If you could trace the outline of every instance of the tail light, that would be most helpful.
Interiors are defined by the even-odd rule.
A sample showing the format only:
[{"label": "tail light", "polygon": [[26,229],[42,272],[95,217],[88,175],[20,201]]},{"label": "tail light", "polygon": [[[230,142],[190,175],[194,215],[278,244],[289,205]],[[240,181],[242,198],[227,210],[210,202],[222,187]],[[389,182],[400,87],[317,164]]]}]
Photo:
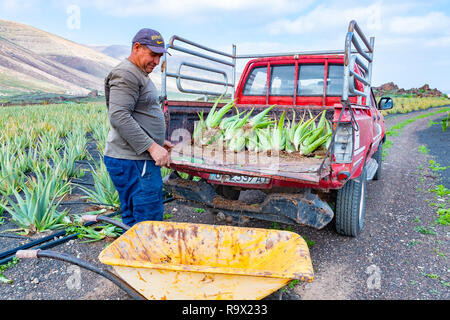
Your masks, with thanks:
[{"label": "tail light", "polygon": [[353,128],[351,123],[340,123],[336,130],[334,148],[334,155],[336,163],[351,163],[353,156]]}]

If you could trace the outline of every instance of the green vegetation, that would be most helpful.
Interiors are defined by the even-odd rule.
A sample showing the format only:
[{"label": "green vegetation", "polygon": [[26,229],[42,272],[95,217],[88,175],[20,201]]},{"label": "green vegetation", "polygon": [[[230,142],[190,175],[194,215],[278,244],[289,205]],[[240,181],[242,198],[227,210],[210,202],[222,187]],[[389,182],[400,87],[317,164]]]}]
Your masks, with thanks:
[{"label": "green vegetation", "polygon": [[13,193],[17,202],[12,201],[10,197],[3,192],[2,193],[5,198],[8,202],[9,206],[0,203],[0,206],[10,214],[14,223],[21,228],[17,231],[23,231],[25,235],[51,230],[62,227],[66,223],[70,222],[66,216],[68,211],[61,212],[57,211],[57,207],[62,200],[62,197],[58,202],[56,199],[61,193],[61,189],[67,188],[67,184],[60,184],[56,178],[51,176],[45,176],[45,178],[40,180],[32,180],[23,186],[22,185],[23,197],[14,189]]},{"label": "green vegetation", "polygon": [[5,283],[11,283],[14,281],[9,279],[8,279],[4,276],[3,272],[7,269],[12,267],[18,263],[18,258],[14,256],[12,260],[5,264],[1,265],[0,266],[0,282]]},{"label": "green vegetation", "polygon": [[450,195],[450,189],[447,188],[441,184],[432,189],[427,190],[430,192],[432,192],[441,197],[444,197]]},{"label": "green vegetation", "polygon": [[[101,96],[95,97],[79,96],[75,96],[64,94],[51,93],[39,91],[39,87],[34,87],[34,84],[31,84],[31,87],[26,87],[27,83],[22,80],[18,81],[10,78],[6,80],[0,73],[0,81],[4,86],[7,85],[17,88],[14,90],[0,90],[3,95],[0,101],[0,105],[8,106],[27,105],[39,105],[62,104],[71,105],[104,102],[105,97]],[[26,91],[30,91],[30,89],[38,89],[34,92],[24,92]],[[47,88],[49,87],[40,89],[52,90],[56,88]],[[16,89],[24,89],[22,92]]]},{"label": "green vegetation", "polygon": [[437,224],[448,226],[450,225],[450,208],[445,209],[443,208],[437,210],[438,219],[434,222]]},{"label": "green vegetation", "polygon": [[442,122],[442,132],[445,132],[450,124],[450,112],[447,112],[447,116],[445,117],[441,120]]},{"label": "green vegetation", "polygon": [[[111,238],[115,238],[120,236],[122,232],[122,229],[113,225],[109,224],[90,226],[87,227],[82,224],[81,219],[81,215],[75,218],[73,223],[67,224],[65,230],[67,235],[72,234],[78,233],[77,237],[80,239],[84,239],[87,238],[88,240],[82,242],[90,242],[94,242],[102,240],[108,237]],[[85,213],[86,214],[91,214],[96,215],[101,214],[105,212],[104,208],[103,210]],[[121,217],[114,217],[113,219],[121,222]]]},{"label": "green vegetation", "polygon": [[422,234],[427,235],[437,235],[437,234],[433,229],[431,226],[428,230],[427,228],[422,226],[417,226],[419,227],[415,227],[414,230],[415,231]]},{"label": "green vegetation", "polygon": [[442,257],[446,258],[446,255],[443,253],[439,251],[435,248],[432,250],[438,255]]},{"label": "green vegetation", "polygon": [[172,218],[172,214],[168,214],[164,213],[163,216],[163,218],[164,220]]},{"label": "green vegetation", "polygon": [[444,96],[442,97],[422,97],[402,96],[394,97],[393,96],[394,103],[394,107],[389,110],[382,111],[383,115],[392,114],[402,113],[407,113],[413,111],[423,110],[427,109],[431,107],[435,107],[442,106],[450,104],[450,99]]},{"label": "green vegetation", "polygon": [[450,166],[443,167],[438,163],[431,159],[429,161],[429,165],[431,170],[436,172],[437,171],[443,171],[449,168],[450,168]]},{"label": "green vegetation", "polygon": [[[0,109],[0,195],[9,202],[7,207],[4,201],[0,202],[1,212],[8,212],[11,216],[11,221],[20,228],[14,230],[28,234],[61,228],[70,222],[68,211],[58,212],[58,206],[65,197],[72,192],[72,184],[71,179],[84,176],[85,172],[81,168],[80,161],[93,158],[87,150],[87,143],[93,138],[101,150],[105,142],[109,124],[107,120],[106,107],[102,104],[92,104],[78,105],[47,105],[32,107],[28,106],[20,107],[9,107]],[[87,198],[93,201],[119,206],[118,196],[103,164],[97,164],[95,168],[91,168],[95,183],[94,191],[88,191],[84,188]]]},{"label": "green vegetation", "polygon": [[[398,136],[403,128],[407,125],[419,119],[421,119],[441,113],[450,111],[450,107],[447,107],[436,111],[424,114],[408,119],[407,119],[392,126],[390,129],[386,130],[386,136]],[[392,140],[386,139],[384,143],[383,153],[382,155],[383,161],[387,155],[387,149],[391,148],[393,144]],[[422,151],[424,151],[423,148]],[[449,167],[444,167],[447,168]]]},{"label": "green vegetation", "polygon": [[406,245],[409,247],[416,246],[414,245],[420,244],[420,242],[416,240],[412,240]]},{"label": "green vegetation", "polygon": [[436,274],[430,273],[429,274],[427,273],[422,272],[422,275],[425,277],[427,277],[431,279],[439,279],[440,277],[440,276]]},{"label": "green vegetation", "polygon": [[[300,155],[310,155],[316,150],[321,148],[326,150],[331,143],[332,125],[326,118],[326,109],[315,116],[310,112],[307,117],[306,110],[297,123],[294,111],[292,119],[285,121],[286,111],[283,111],[279,119],[269,118],[268,113],[275,105],[270,106],[257,114],[252,116],[254,109],[247,111],[239,111],[232,101],[216,111],[216,107],[220,100],[219,97],[204,120],[203,112],[198,113],[199,119],[195,125],[192,137],[195,145],[200,146],[213,146],[235,152],[240,152],[246,150],[257,153],[271,150],[277,152],[284,151],[290,153],[299,152]],[[224,118],[225,114],[232,108],[236,108],[236,115]]]},{"label": "green vegetation", "polygon": [[425,146],[422,145],[418,147],[418,151],[423,154],[427,154],[429,153],[429,149]]},{"label": "green vegetation", "polygon": [[0,200],[0,225],[4,224],[5,218],[3,216],[4,208],[6,207],[7,203],[7,201],[5,200]]},{"label": "green vegetation", "polygon": [[87,188],[79,184],[79,188],[87,195],[81,198],[84,198],[90,200],[97,203],[108,204],[113,206],[117,208],[120,206],[120,202],[119,195],[110,177],[105,165],[102,160],[101,162],[95,164],[95,169],[90,165],[90,171],[92,174],[94,181],[94,189]]}]

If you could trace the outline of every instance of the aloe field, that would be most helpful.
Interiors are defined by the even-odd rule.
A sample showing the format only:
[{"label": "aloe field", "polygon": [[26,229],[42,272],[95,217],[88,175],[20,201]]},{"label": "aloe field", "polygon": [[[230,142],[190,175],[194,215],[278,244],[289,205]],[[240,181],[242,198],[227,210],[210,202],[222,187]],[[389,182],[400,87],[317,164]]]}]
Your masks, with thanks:
[{"label": "aloe field", "polygon": [[450,100],[446,96],[438,97],[411,97],[401,96],[395,97],[393,97],[394,102],[394,106],[391,110],[382,111],[383,115],[392,114],[403,113],[401,114],[407,113],[413,111],[417,111],[427,109],[431,107],[434,107],[446,105],[450,105]]},{"label": "aloe field", "polygon": [[[109,127],[105,104],[101,103],[89,103],[87,104],[56,104],[36,106],[21,106],[0,108],[0,224],[4,223],[6,215],[18,227],[14,230],[26,235],[73,226],[77,217],[72,216],[68,210],[60,210],[60,203],[71,196],[74,188],[81,189],[83,201],[105,204],[113,208],[119,208],[120,204],[118,195],[103,163],[102,158]],[[303,148],[295,138],[296,129],[301,129],[301,119],[296,125],[295,121],[284,123],[283,119],[275,120],[266,118],[266,112],[249,119],[249,114],[234,118],[220,118],[224,115],[216,112],[210,114],[199,129],[204,132],[216,126],[231,124],[233,134],[237,130],[242,130],[243,125],[256,121],[255,126],[269,131],[266,135],[254,135],[257,129],[250,133],[257,138],[253,147],[262,149],[282,145],[288,148],[291,140],[297,142],[293,144],[292,152]],[[448,103],[440,98],[423,98],[419,100],[412,98],[395,98],[395,107],[391,113],[418,110]],[[89,187],[82,183],[84,175],[92,176],[93,184]],[[321,131],[317,138],[322,137],[324,143],[329,135],[321,133],[326,126],[320,125]],[[273,144],[263,143],[264,136],[272,136]],[[245,144],[240,143],[236,149],[249,148],[251,139]],[[171,172],[163,167],[163,176]],[[247,135],[231,134],[235,137],[243,137]],[[211,124],[217,115],[216,123]]]},{"label": "aloe field", "polygon": [[[104,104],[86,104],[84,105],[49,105],[34,107],[10,107],[0,109],[0,209],[2,214],[9,213],[11,220],[23,234],[31,234],[64,227],[73,223],[74,218],[69,216],[68,211],[60,211],[59,204],[72,193],[73,187],[79,187],[87,200],[118,207],[119,203],[118,195],[111,181],[101,158],[104,148],[109,126]],[[95,183],[92,189],[75,182],[86,174],[86,169],[80,168],[83,162],[88,164]],[[95,152],[88,152],[88,142],[95,146]]]}]

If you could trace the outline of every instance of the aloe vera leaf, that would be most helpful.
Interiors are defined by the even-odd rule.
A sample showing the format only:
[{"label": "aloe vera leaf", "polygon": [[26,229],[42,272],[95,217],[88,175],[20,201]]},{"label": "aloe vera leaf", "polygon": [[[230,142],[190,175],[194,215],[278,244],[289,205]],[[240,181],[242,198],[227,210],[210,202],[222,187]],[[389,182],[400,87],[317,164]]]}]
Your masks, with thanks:
[{"label": "aloe vera leaf", "polygon": [[310,154],[318,148],[324,143],[325,143],[331,133],[330,133],[325,136],[323,136],[315,141],[315,142],[306,146],[303,146],[303,144],[300,148],[300,154],[304,155],[308,155]]}]

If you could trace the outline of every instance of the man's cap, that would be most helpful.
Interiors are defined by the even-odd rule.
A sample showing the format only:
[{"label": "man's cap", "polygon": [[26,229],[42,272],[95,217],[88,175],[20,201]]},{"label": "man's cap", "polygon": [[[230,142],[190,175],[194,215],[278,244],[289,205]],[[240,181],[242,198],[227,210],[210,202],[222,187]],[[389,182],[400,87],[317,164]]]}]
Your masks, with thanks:
[{"label": "man's cap", "polygon": [[135,35],[132,41],[133,44],[137,42],[138,42],[143,45],[145,45],[151,50],[156,53],[164,53],[166,52],[164,40],[161,34],[157,31],[151,29],[145,28],[143,28]]}]

